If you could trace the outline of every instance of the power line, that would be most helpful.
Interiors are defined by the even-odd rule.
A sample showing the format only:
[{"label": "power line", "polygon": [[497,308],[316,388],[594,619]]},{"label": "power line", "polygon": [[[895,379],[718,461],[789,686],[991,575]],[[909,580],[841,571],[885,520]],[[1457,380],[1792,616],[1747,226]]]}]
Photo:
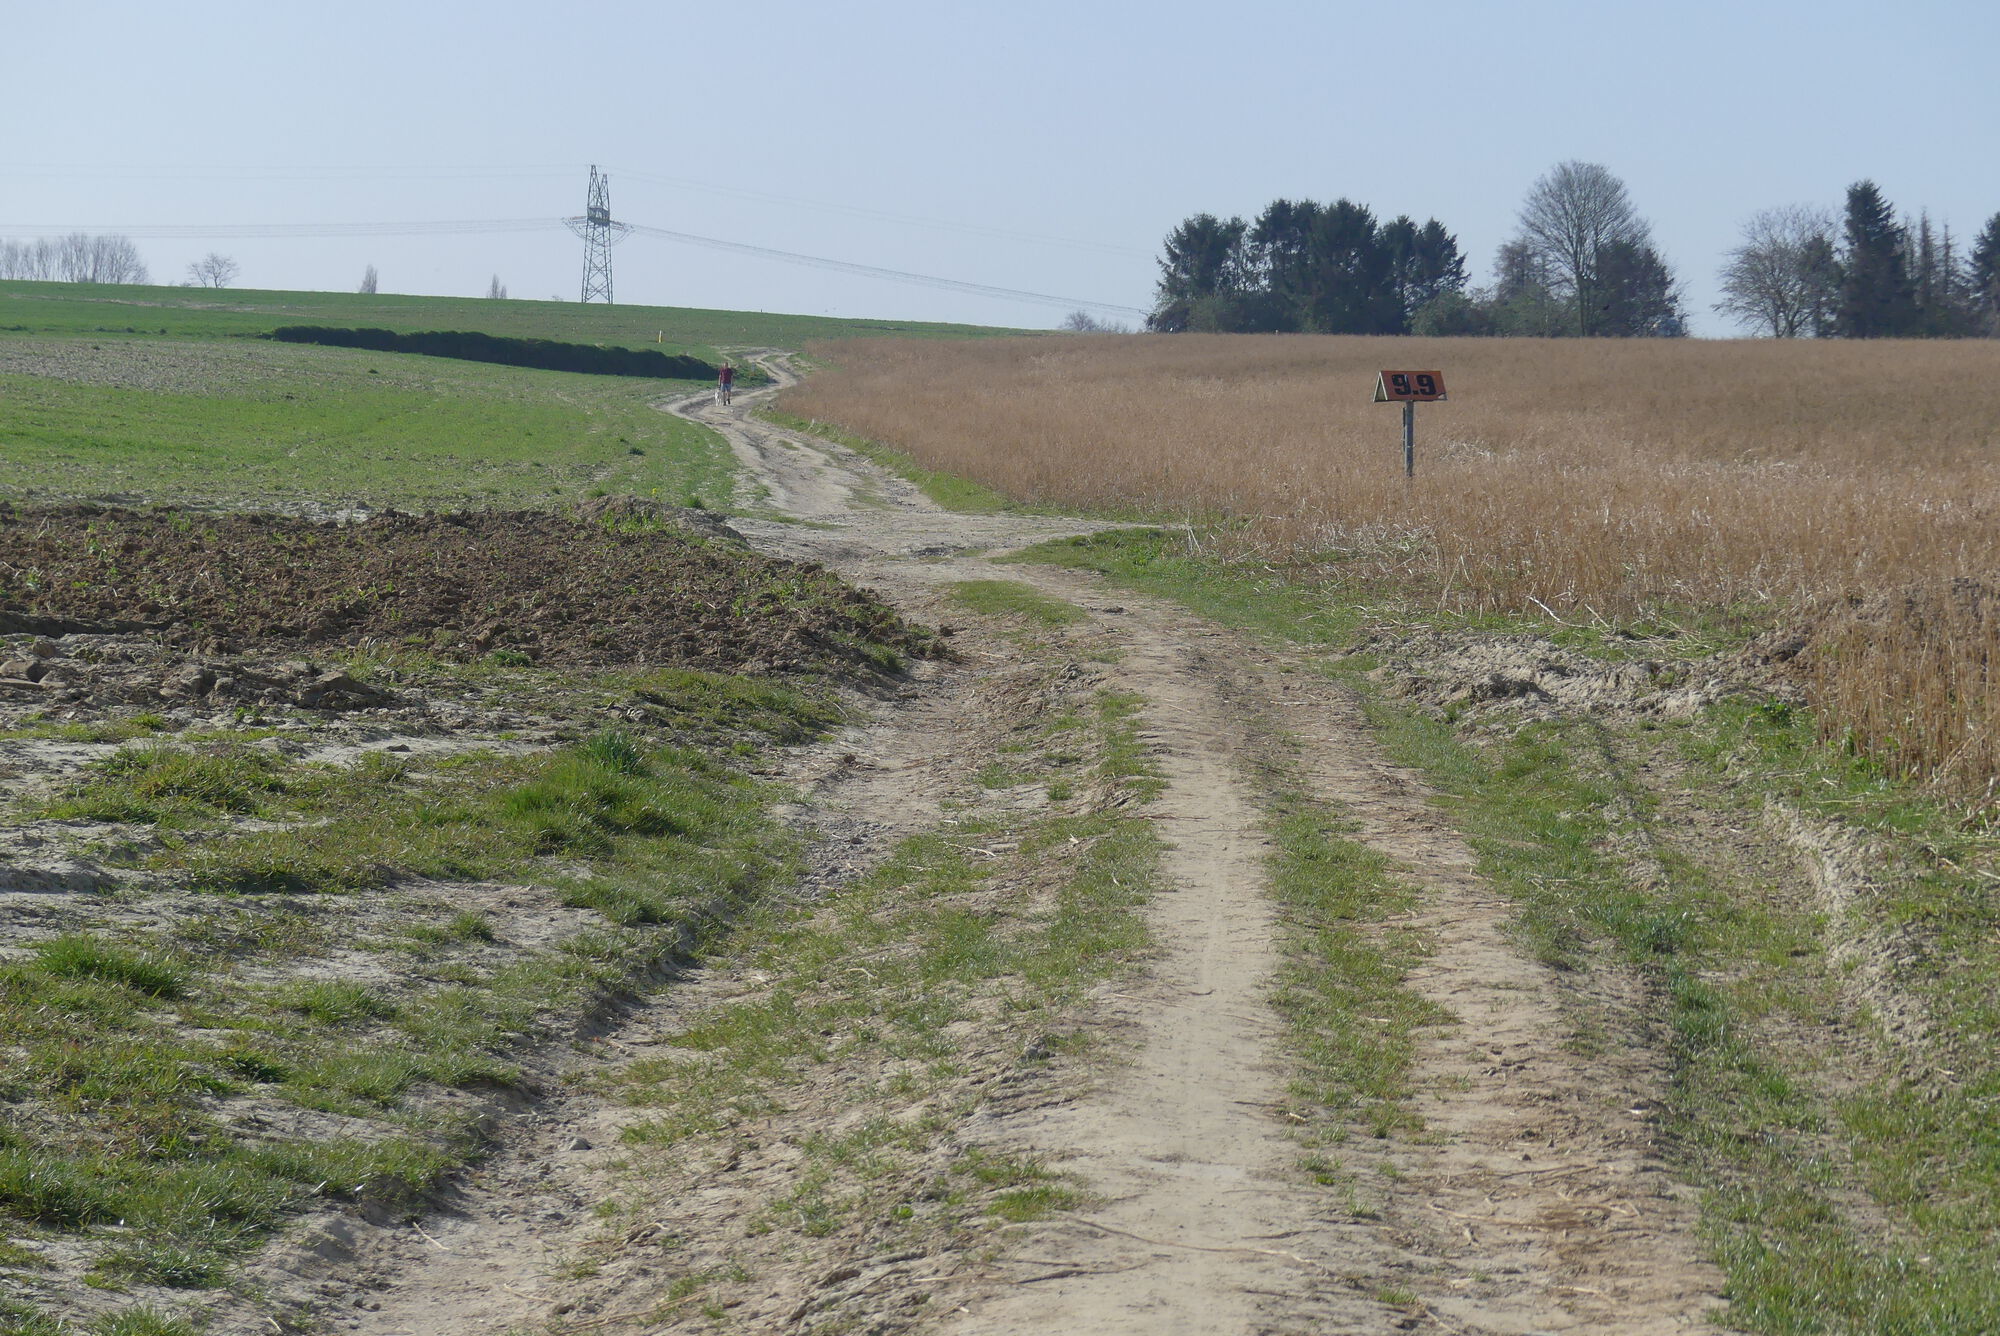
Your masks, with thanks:
[{"label": "power line", "polygon": [[621,178],[642,180],[676,189],[692,190],[757,202],[809,208],[834,213],[1009,240],[1037,243],[1125,257],[1151,258],[1151,254],[1138,248],[965,222],[903,214],[866,207],[801,198],[620,168]]},{"label": "power line", "polygon": [[[0,223],[0,234],[117,233],[140,239],[274,239],[379,236],[481,235],[561,230],[566,224],[558,218],[416,222],[283,224],[169,224],[124,226]],[[1070,310],[1078,308],[1141,317],[1149,314],[1143,309],[1122,304],[1010,288],[811,255],[631,223],[632,232],[650,237],[877,279]]]},{"label": "power line", "polygon": [[559,219],[510,219],[506,220],[463,220],[362,223],[263,224],[158,224],[142,225],[0,224],[0,232],[64,235],[71,232],[116,233],[140,239],[205,238],[323,238],[360,236],[472,235],[561,230],[564,224]]},{"label": "power line", "polygon": [[1020,290],[898,270],[707,237],[633,223],[632,229],[636,234],[847,273],[1017,301],[1075,309],[1081,307],[1144,317],[1146,311],[1120,304]]},{"label": "power line", "polygon": [[459,179],[541,179],[570,176],[575,169],[569,165],[537,165],[355,166],[298,164],[275,167],[237,164],[74,164],[4,162],[0,168],[9,178],[66,179],[276,181],[336,180],[341,181]]},{"label": "power line", "polygon": [[[66,179],[265,181],[310,181],[538,179],[570,175],[575,169],[567,165],[392,165],[291,164],[276,166],[233,164],[130,165],[0,162],[0,172],[15,178]],[[933,229],[1126,257],[1151,258],[1149,252],[1135,247],[963,221],[906,214],[869,207],[781,194],[622,167],[606,167],[625,178],[675,189]]]}]

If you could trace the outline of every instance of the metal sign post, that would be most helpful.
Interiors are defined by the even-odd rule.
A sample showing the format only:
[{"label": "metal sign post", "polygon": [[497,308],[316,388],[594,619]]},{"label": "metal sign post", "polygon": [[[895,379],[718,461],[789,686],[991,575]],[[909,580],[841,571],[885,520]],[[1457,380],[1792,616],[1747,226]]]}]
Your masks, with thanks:
[{"label": "metal sign post", "polygon": [[1400,402],[1403,407],[1403,450],[1406,479],[1414,477],[1414,410],[1417,402],[1444,401],[1447,397],[1441,371],[1393,371],[1379,371],[1373,402]]}]

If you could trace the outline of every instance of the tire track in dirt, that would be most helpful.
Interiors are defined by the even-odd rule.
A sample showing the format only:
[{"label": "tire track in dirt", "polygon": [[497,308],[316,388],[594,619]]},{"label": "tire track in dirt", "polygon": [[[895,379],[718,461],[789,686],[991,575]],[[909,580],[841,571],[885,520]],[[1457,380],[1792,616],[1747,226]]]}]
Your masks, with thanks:
[{"label": "tire track in dirt", "polygon": [[1295,1146],[1273,1116],[1286,1084],[1275,1058],[1278,1024],[1264,997],[1277,963],[1272,906],[1261,894],[1264,837],[1260,812],[1236,766],[1246,740],[1214,700],[1195,653],[1162,608],[1134,607],[1118,618],[1119,663],[1108,674],[1120,687],[1145,696],[1146,740],[1168,782],[1154,818],[1170,849],[1165,868],[1169,889],[1148,915],[1161,953],[1148,974],[1117,997],[1111,1015],[1134,1049],[1130,1065],[1110,1074],[1091,1099],[968,1125],[966,1135],[1038,1156],[1081,1177],[1102,1203],[1023,1230],[1013,1249],[1022,1256],[1062,1259],[1030,1281],[972,1299],[944,1330],[964,1336],[1003,1336],[1037,1330],[1181,1336],[1259,1330],[1276,1307],[1289,1319],[1350,1322],[1378,1304],[1356,1308],[1324,1283],[1326,1264],[1298,1251],[1317,1229],[1312,1194],[1299,1189]]},{"label": "tire track in dirt", "polygon": [[[1696,1246],[1694,1196],[1661,1159],[1655,1126],[1665,1092],[1665,1064],[1650,1046],[1611,1043],[1609,1051],[1577,1052],[1578,998],[1507,936],[1511,906],[1478,877],[1474,853],[1431,805],[1421,780],[1385,761],[1347,690],[1305,675],[1258,671],[1259,653],[1241,644],[1196,653],[1199,639],[1234,640],[1205,623],[1121,595],[1123,657],[1113,675],[1146,697],[1168,783],[1161,828],[1177,849],[1172,871],[1177,887],[1155,922],[1166,951],[1142,1001],[1122,1000],[1141,1037],[1133,1068],[1108,1082],[1102,1097],[995,1129],[996,1137],[1064,1156],[1110,1201],[1103,1214],[1080,1213],[1021,1251],[1066,1260],[1038,1294],[966,1304],[963,1336],[1056,1326],[1072,1332],[1308,1330],[1334,1318],[1349,1330],[1676,1333],[1711,1331],[1723,1281]],[[1425,1134],[1342,1148],[1371,1182],[1379,1220],[1355,1219],[1329,1201],[1297,1202],[1296,1150],[1275,1126],[1277,1021],[1264,1000],[1275,958],[1255,807],[1238,769],[1254,726],[1295,740],[1311,790],[1357,819],[1362,840],[1389,856],[1424,894],[1406,923],[1428,934],[1434,951],[1409,982],[1460,1020],[1421,1045],[1414,1078]],[[1012,517],[952,517],[848,452],[761,425],[746,464],[782,449],[795,476],[806,458],[818,518],[839,514],[842,487],[891,497],[897,515],[871,514],[868,537],[831,559],[850,576],[886,586],[1004,576],[1089,607],[1105,602],[1098,584],[1075,573],[934,557],[996,543]],[[1417,1294],[1399,1310],[1354,1296],[1389,1291]],[[1587,1004],[1635,1015],[1637,998],[1596,998]],[[913,550],[935,558],[919,572],[892,557]]]},{"label": "tire track in dirt", "polygon": [[1425,1237],[1438,1284],[1422,1292],[1424,1303],[1445,1330],[1662,1334],[1712,1331],[1710,1311],[1721,1303],[1722,1274],[1699,1255],[1694,1193],[1675,1180],[1661,1153],[1656,1126],[1667,1090],[1666,1064],[1651,1044],[1578,1042],[1579,1006],[1615,1012],[1632,1026],[1641,1000],[1635,997],[1582,997],[1518,945],[1508,930],[1513,907],[1478,877],[1475,854],[1432,807],[1420,779],[1383,759],[1351,694],[1336,685],[1299,677],[1251,684],[1256,699],[1278,704],[1285,732],[1298,744],[1312,790],[1357,820],[1361,840],[1390,855],[1425,896],[1403,923],[1426,933],[1434,949],[1408,983],[1458,1016],[1459,1023],[1420,1046],[1413,1079],[1426,1137],[1354,1145],[1347,1154],[1398,1189],[1379,1193],[1379,1209],[1390,1227]]},{"label": "tire track in dirt", "polygon": [[[731,522],[764,550],[824,563],[903,602],[930,603],[948,581],[998,577],[1030,583],[1088,610],[1087,633],[1119,648],[1105,683],[1144,696],[1145,738],[1168,784],[1155,807],[1172,883],[1151,912],[1160,954],[1143,976],[1104,1000],[1098,1028],[1132,1039],[1130,1062],[1109,1065],[1088,1095],[1047,1107],[1003,1106],[964,1125],[964,1137],[999,1150],[1037,1155],[1088,1184],[1096,1204],[977,1243],[980,1256],[926,1263],[932,1316],[918,1327],[948,1336],[1372,1332],[1705,1332],[1720,1280],[1696,1255],[1691,1204],[1655,1155],[1651,1122],[1664,1073],[1643,1046],[1581,1056],[1562,983],[1507,940],[1508,906],[1477,878],[1472,852],[1431,806],[1421,782],[1384,762],[1346,689],[1299,672],[1279,676],[1276,655],[1174,607],[1119,594],[1081,573],[987,563],[981,552],[1104,527],[1082,520],[949,514],[850,452],[745,417],[763,393],[746,393],[727,411],[698,395],[672,407],[723,432],[767,504],[809,525],[752,515]],[[1245,759],[1288,736],[1308,786],[1349,813],[1422,892],[1408,924],[1428,932],[1436,948],[1411,982],[1461,1019],[1421,1044],[1416,1079],[1425,1132],[1339,1147],[1366,1204],[1308,1181],[1280,1112],[1287,1081],[1280,1023],[1267,998],[1278,959],[1275,911],[1267,898],[1263,817]],[[560,1277],[565,1257],[592,1232],[590,1208],[616,1190],[609,1146],[625,1114],[582,1093],[537,1109],[437,1215],[363,1267],[376,1294],[346,1325],[361,1336],[444,1336],[560,1321],[578,1287]],[[819,775],[793,775],[850,824],[857,846],[840,855],[850,870],[937,815],[938,774],[952,766],[956,689],[924,692],[847,743],[857,755]],[[735,1318],[747,1330],[804,1331],[870,1316],[813,1306],[821,1277],[799,1275]],[[601,1063],[661,1041],[697,999],[667,997],[602,1039]],[[608,1290],[649,1331],[709,1328],[646,1320],[648,1273],[636,1258]],[[676,1191],[719,1199],[742,1189],[699,1175]],[[354,1268],[353,1250],[332,1240],[321,1273]],[[583,1326],[627,1329],[596,1315]]]}]

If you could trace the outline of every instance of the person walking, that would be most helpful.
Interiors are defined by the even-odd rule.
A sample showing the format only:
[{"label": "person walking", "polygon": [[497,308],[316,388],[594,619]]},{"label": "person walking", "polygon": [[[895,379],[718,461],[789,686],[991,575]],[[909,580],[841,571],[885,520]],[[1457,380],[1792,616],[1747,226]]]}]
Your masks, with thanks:
[{"label": "person walking", "polygon": [[717,400],[720,405],[730,405],[732,398],[734,368],[726,358],[718,370]]}]

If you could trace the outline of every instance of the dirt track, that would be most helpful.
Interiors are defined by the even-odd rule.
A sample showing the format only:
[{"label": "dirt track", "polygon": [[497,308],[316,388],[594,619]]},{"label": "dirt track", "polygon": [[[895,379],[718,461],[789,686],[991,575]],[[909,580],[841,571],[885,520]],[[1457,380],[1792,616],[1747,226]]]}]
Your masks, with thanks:
[{"label": "dirt track", "polygon": [[[1571,1035],[1579,1002],[1504,936],[1505,907],[1478,880],[1471,855],[1412,778],[1383,761],[1342,689],[1188,613],[1109,590],[1087,575],[988,562],[990,553],[1091,526],[1053,519],[951,515],[849,453],[748,419],[758,394],[724,410],[700,398],[675,408],[723,431],[762,490],[758,517],[733,522],[763,551],[824,563],[918,616],[940,620],[940,585],[995,577],[1030,583],[1087,610],[1104,686],[1144,697],[1145,738],[1167,780],[1156,809],[1173,887],[1149,911],[1159,951],[1141,979],[1096,998],[1092,1029],[1124,1039],[1130,1060],[1048,1078],[1010,1099],[989,1100],[959,1132],[973,1144],[1035,1156],[1078,1176],[1097,1204],[978,1238],[885,1257],[840,1254],[841,1238],[771,1257],[753,1284],[710,1313],[662,1311],[659,1281],[635,1244],[580,1272],[577,1249],[602,1232],[588,1214],[618,1171],[617,1134],[636,1115],[583,1093],[524,1116],[496,1157],[436,1216],[373,1241],[328,1237],[283,1279],[360,1278],[368,1295],[334,1325],[371,1336],[447,1336],[556,1322],[558,1329],[1001,1333],[1702,1332],[1720,1298],[1720,1276],[1696,1256],[1692,1201],[1654,1152],[1660,1073],[1643,1049],[1580,1055]],[[1248,762],[1285,739],[1300,774],[1421,888],[1410,922],[1433,946],[1414,983],[1457,1018],[1424,1038],[1417,1062],[1423,1129],[1340,1146],[1348,1188],[1315,1185],[1281,1113],[1287,1079],[1280,1024],[1267,999],[1278,954],[1276,912],[1265,895],[1261,799]],[[1042,688],[1019,640],[969,633],[963,663],[922,666],[904,703],[834,746],[799,753],[790,765],[822,828],[850,833],[840,858],[860,867],[940,817],[979,738],[1018,724]],[[805,1135],[777,1114],[724,1163],[686,1162],[662,1188],[652,1231],[739,1233],[758,1196],[779,1191],[788,1171],[773,1149]],[[613,1033],[593,1060],[606,1070],[648,1051],[715,1001],[756,986],[754,977],[693,979]]]}]

